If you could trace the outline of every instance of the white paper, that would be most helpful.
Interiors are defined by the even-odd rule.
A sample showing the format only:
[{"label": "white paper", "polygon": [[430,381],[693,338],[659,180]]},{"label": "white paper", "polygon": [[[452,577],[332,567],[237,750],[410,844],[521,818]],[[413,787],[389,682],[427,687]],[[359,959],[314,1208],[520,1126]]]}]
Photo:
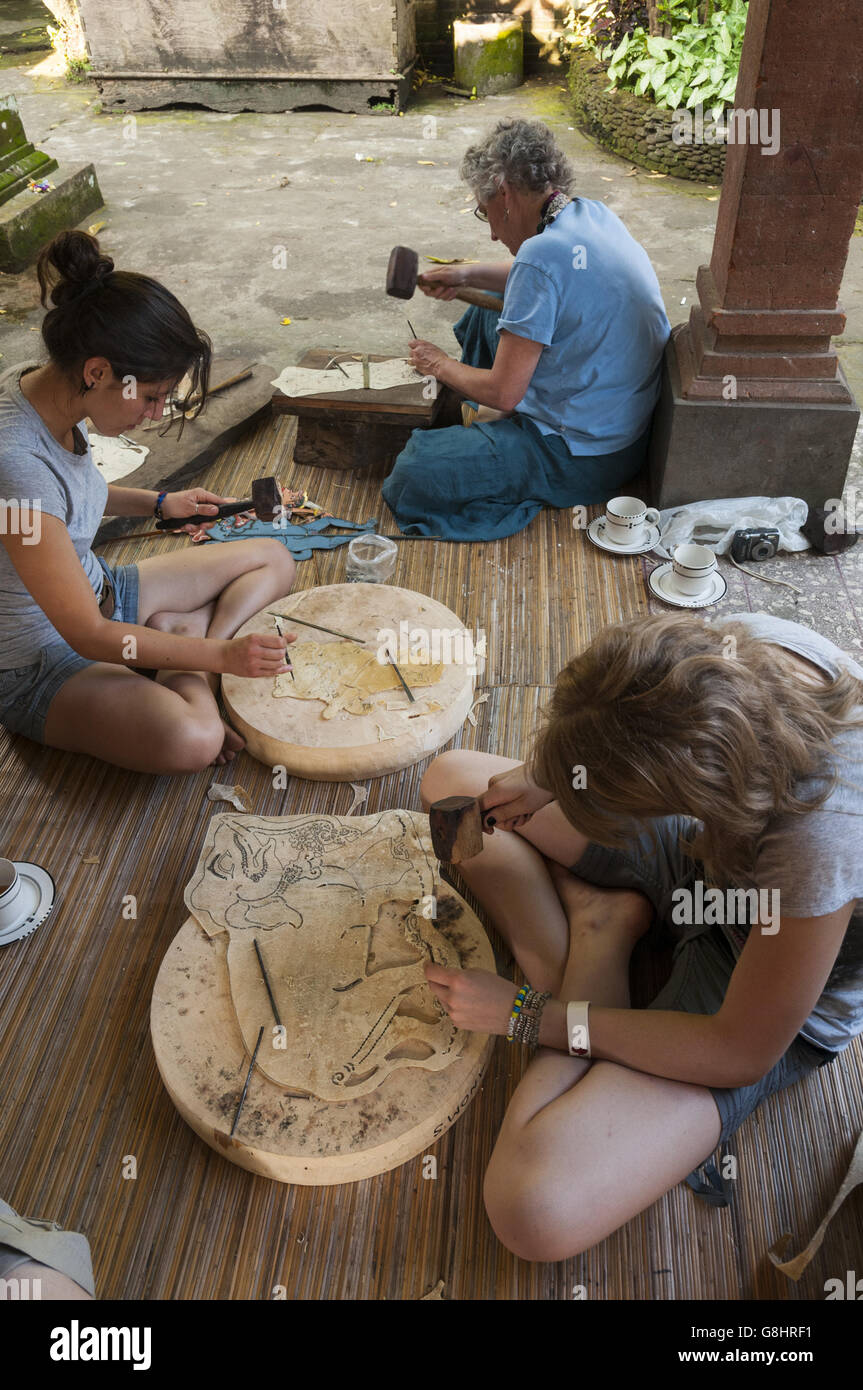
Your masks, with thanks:
[{"label": "white paper", "polygon": [[89,441],[94,462],[102,475],[108,483],[114,482],[137,470],[143,463],[150,451],[146,445],[131,445],[118,438],[102,436],[88,430]]},{"label": "white paper", "polygon": [[[334,366],[327,370],[291,366],[285,368],[271,384],[287,396],[298,397],[363,389],[363,375],[362,362],[347,360],[341,363],[347,378]],[[373,362],[369,363],[370,389],[381,390],[404,384],[417,384],[425,379],[405,359],[394,359],[384,362]]]}]

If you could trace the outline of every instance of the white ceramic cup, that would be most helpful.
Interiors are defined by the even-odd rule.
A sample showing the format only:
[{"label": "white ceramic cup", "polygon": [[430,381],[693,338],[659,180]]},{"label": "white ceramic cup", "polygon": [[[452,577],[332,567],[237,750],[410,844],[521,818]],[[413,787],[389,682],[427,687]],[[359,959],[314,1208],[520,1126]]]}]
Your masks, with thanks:
[{"label": "white ceramic cup", "polygon": [[683,594],[694,597],[707,592],[711,586],[712,578],[718,567],[715,553],[706,546],[690,543],[676,546],[672,560],[675,587]]},{"label": "white ceramic cup", "polygon": [[22,883],[15,865],[7,859],[0,858],[0,933],[17,919],[21,910],[20,895],[22,891]]},{"label": "white ceramic cup", "polygon": [[606,537],[613,543],[622,545],[637,544],[646,538],[646,527],[651,524],[656,525],[659,521],[659,513],[656,509],[647,507],[642,501],[633,497],[622,496],[611,499],[607,504],[604,520]]}]

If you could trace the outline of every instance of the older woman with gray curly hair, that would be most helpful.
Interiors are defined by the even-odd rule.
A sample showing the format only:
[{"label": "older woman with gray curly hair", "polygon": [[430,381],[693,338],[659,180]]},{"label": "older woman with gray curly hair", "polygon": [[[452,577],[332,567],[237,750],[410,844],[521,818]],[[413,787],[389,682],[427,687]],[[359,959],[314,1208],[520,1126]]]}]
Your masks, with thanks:
[{"label": "older woman with gray curly hair", "polygon": [[471,307],[453,327],[463,353],[459,362],[428,341],[411,339],[411,365],[471,401],[488,408],[471,426],[414,431],[382,491],[403,532],[462,540],[492,540],[522,530],[544,506],[563,507],[605,501],[636,475],[645,463],[650,421],[658,397],[661,359],[670,330],[656,276],[646,253],[604,202],[571,195],[575,177],[568,160],[542,122],[505,118],[482,143],[468,148],[460,171],[477,199],[476,215],[489,226],[492,241],[502,241],[514,259],[441,268],[423,275],[424,292],[450,300],[467,285],[503,295],[501,311]]}]

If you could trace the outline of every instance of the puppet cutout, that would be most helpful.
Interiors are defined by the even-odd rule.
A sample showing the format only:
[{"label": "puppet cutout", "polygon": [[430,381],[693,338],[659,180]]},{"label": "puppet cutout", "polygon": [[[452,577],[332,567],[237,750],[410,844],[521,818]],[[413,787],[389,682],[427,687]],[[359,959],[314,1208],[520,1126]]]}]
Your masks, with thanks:
[{"label": "puppet cutout", "polygon": [[[328,1101],[350,1099],[376,1089],[391,1071],[406,1066],[443,1070],[460,1054],[468,1036],[455,1028],[427,986],[422,965],[430,960],[456,970],[461,966],[456,950],[421,909],[434,900],[434,859],[425,816],[400,810],[347,819],[329,816],[264,817],[226,813],[212,818],[197,869],[185,892],[186,906],[207,934],[229,933],[227,959],[232,999],[245,1045],[251,1056],[262,1023],[266,1038],[256,1065],[270,1080],[292,1092]],[[280,1036],[254,947],[257,939],[284,1032]]]},{"label": "puppet cutout", "polygon": [[[323,701],[326,706],[322,713],[323,719],[330,719],[343,711],[358,715],[368,714],[373,708],[370,697],[382,692],[402,688],[392,664],[378,662],[375,652],[351,642],[340,641],[323,644],[304,640],[295,644],[288,650],[294,670],[294,680],[288,673],[275,677],[273,696]],[[444,665],[406,663],[400,667],[411,690],[437,684],[443,675]]]}]

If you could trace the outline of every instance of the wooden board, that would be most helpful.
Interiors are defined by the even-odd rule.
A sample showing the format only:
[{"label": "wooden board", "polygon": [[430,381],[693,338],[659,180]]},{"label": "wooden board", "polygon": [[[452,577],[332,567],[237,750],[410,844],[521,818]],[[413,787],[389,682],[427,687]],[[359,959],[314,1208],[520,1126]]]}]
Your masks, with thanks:
[{"label": "wooden board", "polygon": [[[215,815],[185,900],[191,912],[162,961],[152,996],[151,1033],[160,1075],[180,1114],[203,1140],[240,1167],[283,1182],[322,1185],[355,1181],[387,1171],[422,1152],[450,1127],[476,1094],[494,1039],[455,1029],[425,983],[422,964],[429,958],[450,968],[495,969],[493,951],[480,923],[457,892],[437,879],[426,817],[399,809],[357,819],[325,816],[266,817]],[[265,985],[252,964],[257,939],[285,1031],[279,1039]],[[265,1036],[235,1134],[230,1132],[260,1026]],[[359,971],[354,989],[340,982]]]},{"label": "wooden board", "polygon": [[[473,699],[475,672],[465,661],[449,660],[438,683],[415,690],[416,702],[411,704],[401,688],[373,696],[371,713],[362,715],[342,712],[331,718],[325,701],[274,697],[274,681],[225,675],[222,679],[222,694],[231,724],[245,737],[250,754],[272,767],[283,766],[290,775],[317,780],[347,781],[358,778],[379,777],[407,767],[443,746],[463,724]],[[445,656],[446,635],[464,631],[461,621],[450,609],[424,595],[386,584],[355,584],[332,585],[291,595],[269,605],[240,628],[237,636],[276,630],[270,611],[313,621],[352,637],[366,638],[369,651],[374,653],[386,629],[398,633],[403,622],[410,641],[420,642],[419,633],[427,633],[432,655],[435,639]],[[342,640],[299,624],[292,626],[286,615],[282,631],[298,634],[290,650],[299,654],[303,643],[326,645]],[[450,639],[450,655],[458,655],[458,641]],[[461,644],[463,657],[468,658],[470,647],[466,641]],[[401,667],[398,649],[394,654]]]}]

